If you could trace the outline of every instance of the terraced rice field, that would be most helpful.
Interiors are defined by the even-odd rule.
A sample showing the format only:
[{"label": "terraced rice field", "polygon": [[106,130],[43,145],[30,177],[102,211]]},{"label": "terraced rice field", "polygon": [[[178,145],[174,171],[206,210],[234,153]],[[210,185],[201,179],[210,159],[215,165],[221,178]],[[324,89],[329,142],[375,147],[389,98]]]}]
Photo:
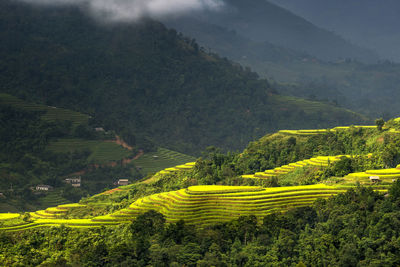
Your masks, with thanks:
[{"label": "terraced rice field", "polygon": [[133,161],[136,167],[140,169],[140,172],[144,175],[151,173],[155,173],[162,170],[172,166],[180,165],[186,163],[195,161],[195,158],[191,156],[174,151],[163,148],[158,148],[157,152],[153,152],[147,153],[137,159]]},{"label": "terraced rice field", "polygon": [[39,210],[35,212],[31,212],[30,214],[32,218],[37,218],[35,219],[44,218],[50,218],[54,219],[57,218],[62,217],[67,214],[67,213],[70,209],[83,208],[87,206],[76,203],[73,203],[71,204],[67,204],[59,205],[56,207],[51,207],[44,210]]},{"label": "terraced rice field", "polygon": [[245,186],[194,186],[176,191],[166,192],[145,197],[138,200],[125,209],[119,211],[109,215],[93,218],[94,221],[112,222],[129,220],[133,219],[140,214],[152,209],[157,211],[165,215],[168,222],[176,222],[182,218],[187,224],[206,225],[218,222],[228,221],[243,215],[254,215],[260,218],[266,215],[276,212],[283,212],[295,207],[299,207],[311,205],[317,198],[327,198],[333,195],[346,191],[349,187],[337,187],[320,184],[318,185],[266,188]]},{"label": "terraced rice field", "polygon": [[259,172],[252,174],[242,175],[243,178],[270,178],[275,177],[279,175],[286,174],[293,171],[297,168],[305,167],[306,166],[327,167],[328,165],[338,161],[344,157],[351,157],[348,155],[339,155],[335,156],[319,156],[309,159],[292,163],[275,168],[276,169],[267,170],[263,172]]},{"label": "terraced rice field", "polygon": [[0,221],[15,219],[21,216],[19,215],[21,214],[16,213],[0,213]]},{"label": "terraced rice field", "polygon": [[[47,226],[59,226],[63,225],[71,227],[98,227],[104,225],[112,225],[117,224],[112,222],[108,223],[101,223],[95,222],[90,219],[62,219],[62,215],[67,214],[68,210],[73,209],[79,208],[83,208],[86,206],[75,203],[71,204],[60,205],[56,207],[49,208],[30,213],[31,217],[31,222],[24,222],[20,220],[16,220],[14,224],[9,225],[0,227],[0,231],[2,230],[11,232],[14,231],[18,231]],[[0,213],[0,222],[3,218],[7,218],[8,220],[12,220],[20,217],[20,214]]]},{"label": "terraced rice field", "polygon": [[40,199],[41,207],[42,208],[46,207],[55,206],[68,203],[69,201],[61,196],[61,192],[59,190],[56,190],[46,193],[46,196]]},{"label": "terraced rice field", "polygon": [[60,219],[36,219],[34,222],[21,224],[7,227],[0,228],[0,231],[3,230],[7,232],[13,232],[31,229],[41,227],[49,227],[54,226],[58,227],[62,225],[69,227],[76,228],[94,228],[103,226],[114,225],[118,224],[118,222],[95,222],[90,219],[64,219],[66,220]]},{"label": "terraced rice field", "polygon": [[98,140],[69,139],[60,139],[56,141],[50,143],[47,148],[50,151],[57,153],[61,153],[77,151],[81,151],[88,150],[92,152],[88,159],[89,162],[94,163],[98,163],[100,164],[112,161],[116,161],[121,160],[130,156],[132,152],[115,143],[111,142],[106,142]]},{"label": "terraced rice field", "polygon": [[399,164],[396,168],[382,169],[372,170],[368,170],[364,172],[351,173],[344,177],[344,180],[351,182],[370,183],[371,183],[369,177],[374,176],[379,177],[379,180],[383,182],[389,182],[389,183],[400,178],[400,166]]},{"label": "terraced rice field", "polygon": [[[86,208],[82,204],[68,204],[42,210],[31,213],[32,222],[23,222],[19,221],[14,225],[0,226],[0,231],[19,231],[38,227],[59,226],[64,225],[69,227],[88,228],[113,225],[129,222],[134,219],[140,214],[150,210],[155,210],[165,215],[167,222],[172,223],[182,219],[188,224],[204,226],[219,222],[225,222],[246,215],[254,215],[259,218],[275,212],[283,212],[296,207],[310,206],[316,199],[326,198],[346,191],[350,186],[330,186],[322,184],[315,185],[265,188],[253,186],[216,186],[212,185],[194,186],[184,189],[156,194],[144,197],[132,203],[129,207],[110,214],[89,219],[65,219],[69,209],[80,208]],[[0,213],[0,218],[9,216]]]},{"label": "terraced rice field", "polygon": [[[342,130],[346,130],[350,129],[350,126],[340,126],[330,129],[317,129],[297,130],[281,130],[278,132],[282,134],[293,135],[302,135],[306,136],[324,134],[330,132],[340,131]],[[378,127],[374,126],[368,126],[354,125],[356,126],[351,126],[355,128],[371,129],[375,129]]]},{"label": "terraced rice field", "polygon": [[149,178],[141,182],[147,184],[157,181],[163,177],[163,175],[169,174],[177,172],[190,170],[195,166],[196,162],[190,162],[183,164],[172,167],[167,168],[158,172]]},{"label": "terraced rice field", "polygon": [[59,108],[43,105],[31,103],[25,101],[13,96],[6,94],[0,94],[0,103],[9,105],[14,107],[19,108],[30,111],[43,111],[42,119],[50,121],[63,120],[71,121],[73,126],[78,126],[76,125],[88,123],[89,116],[81,113],[61,108]]}]

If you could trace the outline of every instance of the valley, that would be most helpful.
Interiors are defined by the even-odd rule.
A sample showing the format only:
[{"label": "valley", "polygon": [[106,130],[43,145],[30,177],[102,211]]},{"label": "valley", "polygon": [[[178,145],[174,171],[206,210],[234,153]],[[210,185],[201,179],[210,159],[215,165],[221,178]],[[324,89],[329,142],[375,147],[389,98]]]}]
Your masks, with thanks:
[{"label": "valley", "polygon": [[[391,0],[381,7],[372,1],[345,3],[292,0],[279,1],[199,0],[177,1],[108,0],[1,0],[0,8],[0,266],[186,266],[190,267],[267,266],[400,266],[400,146],[399,89],[400,65],[384,56],[397,54],[392,43],[390,51],[374,51],[367,47],[379,47],[343,37],[363,23],[362,30],[357,30],[354,38],[369,40],[375,36],[387,36],[396,41],[396,2]],[[324,29],[324,25],[333,25],[339,32]],[[374,40],[382,46],[389,43],[378,38]]]}]

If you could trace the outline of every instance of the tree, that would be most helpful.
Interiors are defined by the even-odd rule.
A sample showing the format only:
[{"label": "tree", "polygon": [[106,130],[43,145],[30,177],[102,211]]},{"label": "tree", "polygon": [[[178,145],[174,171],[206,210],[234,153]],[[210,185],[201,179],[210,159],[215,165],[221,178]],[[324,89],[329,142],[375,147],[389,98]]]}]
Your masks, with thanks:
[{"label": "tree", "polygon": [[383,118],[378,118],[380,119],[376,119],[375,122],[376,125],[378,130],[381,131],[382,131],[382,127],[384,126],[385,122]]},{"label": "tree", "polygon": [[164,230],[165,220],[165,216],[160,213],[153,210],[151,210],[147,212],[138,216],[131,226],[132,231],[136,233],[140,233],[144,234],[153,235],[156,233],[160,233]]}]

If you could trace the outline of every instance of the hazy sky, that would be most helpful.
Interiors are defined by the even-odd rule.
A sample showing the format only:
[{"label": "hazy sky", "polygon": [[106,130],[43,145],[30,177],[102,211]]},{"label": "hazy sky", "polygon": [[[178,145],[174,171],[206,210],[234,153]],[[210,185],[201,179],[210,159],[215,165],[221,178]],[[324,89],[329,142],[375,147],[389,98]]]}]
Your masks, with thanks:
[{"label": "hazy sky", "polygon": [[85,9],[95,16],[95,17],[109,21],[134,21],[147,16],[147,17],[158,18],[170,15],[179,15],[179,14],[194,10],[202,10],[207,9],[218,10],[223,4],[223,0],[18,0],[33,4],[50,5],[54,6],[61,5],[75,5]]}]

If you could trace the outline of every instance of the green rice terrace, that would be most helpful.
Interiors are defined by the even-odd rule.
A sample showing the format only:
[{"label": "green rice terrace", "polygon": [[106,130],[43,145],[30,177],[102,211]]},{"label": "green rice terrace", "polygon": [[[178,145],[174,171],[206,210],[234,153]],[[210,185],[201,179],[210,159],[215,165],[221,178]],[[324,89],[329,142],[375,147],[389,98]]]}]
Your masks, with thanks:
[{"label": "green rice terrace", "polygon": [[151,173],[155,173],[159,171],[175,165],[180,165],[185,163],[190,162],[195,160],[195,158],[191,156],[174,151],[164,148],[158,148],[157,151],[153,152],[146,153],[138,158],[133,160],[133,162],[138,169],[139,169],[141,173],[146,174]]}]

